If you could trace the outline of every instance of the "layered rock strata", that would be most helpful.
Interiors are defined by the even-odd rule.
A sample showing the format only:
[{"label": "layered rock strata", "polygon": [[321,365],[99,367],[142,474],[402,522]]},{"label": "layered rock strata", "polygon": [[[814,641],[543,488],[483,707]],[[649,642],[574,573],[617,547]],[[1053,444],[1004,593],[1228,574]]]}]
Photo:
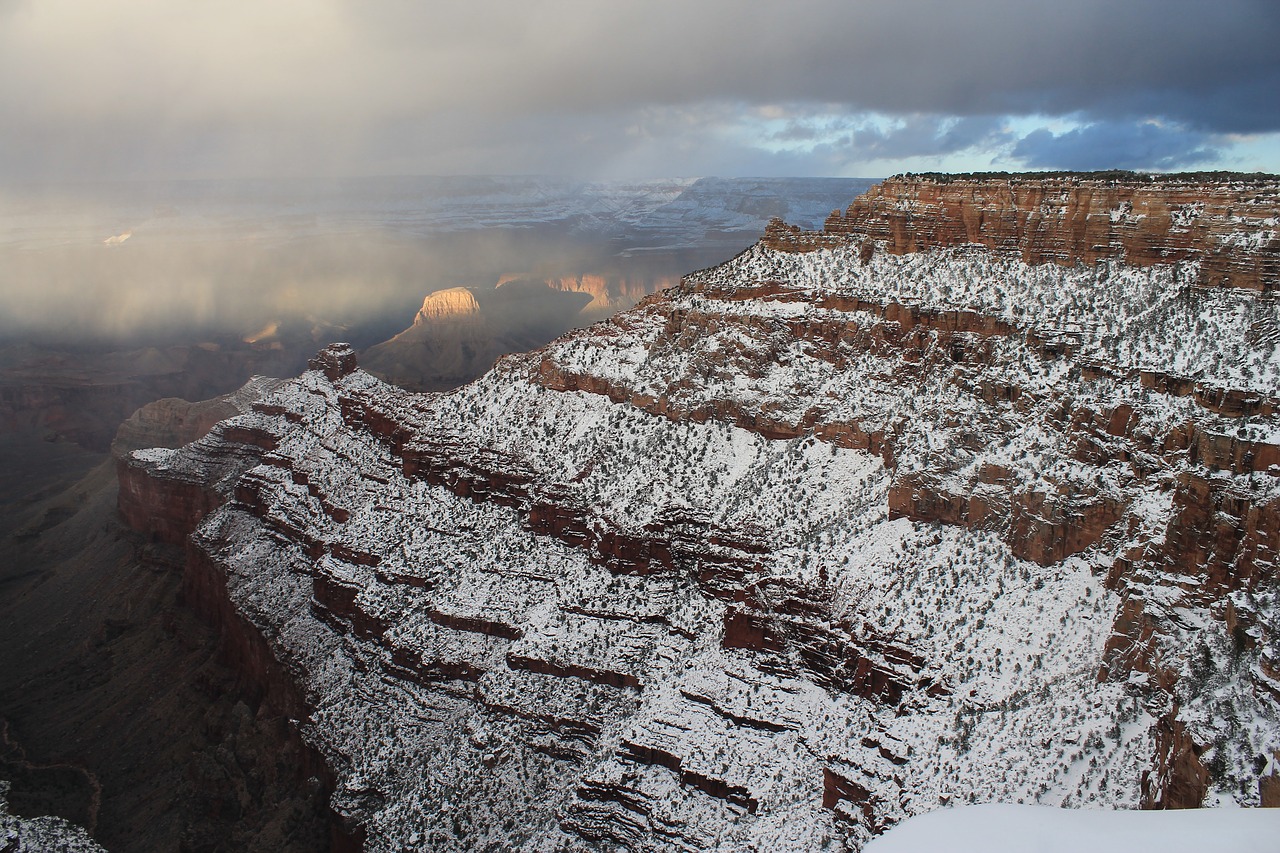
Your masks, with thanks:
[{"label": "layered rock strata", "polygon": [[1157,181],[1140,176],[1105,175],[1049,178],[1031,175],[1004,180],[983,179],[933,180],[904,176],[888,179],[855,200],[846,211],[835,211],[825,222],[824,232],[883,240],[887,250],[899,254],[972,243],[1019,254],[1028,263],[1093,263],[1102,259],[1122,259],[1130,265],[1142,266],[1198,260],[1197,283],[1206,286],[1229,286],[1270,292],[1280,280],[1280,248],[1274,179],[1260,176],[1213,182],[1175,177]]},{"label": "layered rock strata", "polygon": [[[115,466],[108,460],[84,478],[29,497],[10,530],[0,540],[0,714],[0,786],[12,782],[7,805],[23,833],[23,818],[52,814],[82,826],[111,851],[240,849],[310,851],[344,847],[328,805],[327,768],[320,754],[303,743],[287,720],[306,713],[300,698],[288,708],[277,697],[293,680],[282,676],[266,683],[244,664],[243,643],[254,640],[267,662],[274,657],[256,629],[217,632],[216,609],[195,616],[190,588],[183,594],[184,547],[145,542],[116,521],[118,489]],[[164,441],[178,447],[197,437],[212,413],[224,417],[241,412],[280,381],[258,378],[234,394],[198,404],[167,398],[140,409],[112,443],[119,452]],[[48,837],[24,847],[19,849],[62,850],[68,841]],[[0,814],[0,848],[5,848],[5,815]],[[230,611],[225,592],[213,602]]]},{"label": "layered rock strata", "polygon": [[[303,689],[310,712],[299,725],[337,774],[336,808],[368,832],[367,849],[793,849],[852,848],[905,816],[957,802],[993,800],[1118,807],[1259,804],[1272,795],[1266,772],[1280,746],[1280,675],[1275,567],[1280,533],[1279,311],[1271,279],[1204,282],[1203,254],[1132,263],[1126,257],[1025,257],[1022,234],[1004,244],[901,248],[883,233],[885,214],[867,214],[868,226],[809,235],[775,227],[760,245],[613,319],[500,363],[479,381],[446,395],[413,395],[364,374],[342,346],[322,352],[308,372],[185,449],[135,452],[122,469],[121,510],[135,525],[163,538],[190,536],[193,561]],[[926,230],[956,230],[947,207],[918,208]],[[906,194],[902,210],[933,190],[922,181]],[[992,197],[1013,191],[1008,181],[987,181]],[[1239,225],[1265,244],[1266,224]]]}]

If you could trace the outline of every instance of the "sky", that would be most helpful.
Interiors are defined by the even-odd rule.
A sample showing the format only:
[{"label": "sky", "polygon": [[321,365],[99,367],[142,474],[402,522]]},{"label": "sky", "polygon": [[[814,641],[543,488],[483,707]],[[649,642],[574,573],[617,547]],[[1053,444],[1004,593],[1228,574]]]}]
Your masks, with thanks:
[{"label": "sky", "polygon": [[0,0],[0,182],[25,182],[331,175],[543,174],[621,180],[671,176],[881,176],[904,171],[1087,169],[1280,171],[1280,3],[1275,0],[755,0],[470,0],[460,3],[387,0]]}]

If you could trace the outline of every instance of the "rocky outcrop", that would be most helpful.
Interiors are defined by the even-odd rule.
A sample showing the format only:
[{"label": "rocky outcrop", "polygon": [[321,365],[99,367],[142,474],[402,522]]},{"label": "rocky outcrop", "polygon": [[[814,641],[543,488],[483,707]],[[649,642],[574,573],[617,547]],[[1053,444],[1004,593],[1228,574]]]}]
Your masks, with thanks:
[{"label": "rocky outcrop", "polygon": [[1142,781],[1144,807],[1173,809],[1198,808],[1203,802],[1210,786],[1210,773],[1200,759],[1205,747],[1196,744],[1188,733],[1183,723],[1170,715],[1170,719],[1162,719],[1156,726],[1156,769],[1145,773]]},{"label": "rocky outcrop", "polygon": [[[262,713],[297,721],[309,713],[304,693],[257,628],[236,609],[228,593],[226,576],[193,537],[204,519],[228,501],[236,490],[236,481],[278,443],[270,429],[220,422],[187,446],[190,453],[195,446],[205,448],[200,460],[181,474],[172,471],[170,455],[159,448],[122,455],[117,464],[119,484],[118,511],[127,525],[159,542],[187,546],[182,583],[182,602],[217,632],[219,656],[238,673],[237,693]],[[200,415],[226,407],[241,413],[255,411],[289,422],[283,410],[257,401],[281,383],[257,377],[236,392],[199,405],[165,400],[139,412],[115,443],[122,448],[144,430],[161,437],[197,429]],[[296,728],[288,727],[281,732],[280,752],[299,758],[293,769],[306,784],[323,789],[332,787],[332,776],[320,753],[303,742]],[[355,354],[347,344],[335,344],[319,352],[311,361],[312,369],[336,381],[356,370]],[[362,831],[333,819],[330,827],[329,848],[336,851],[361,849]]]},{"label": "rocky outcrop", "polygon": [[256,401],[279,385],[281,381],[264,377],[255,377],[236,391],[207,400],[191,402],[178,398],[161,398],[141,407],[119,426],[111,446],[112,455],[119,460],[134,450],[152,448],[177,448],[193,442],[204,436],[220,422],[248,410]]},{"label": "rocky outcrop", "polygon": [[64,819],[49,816],[24,817],[11,813],[8,800],[9,786],[8,781],[0,781],[0,842],[4,843],[4,850],[23,851],[58,850],[67,853],[101,853],[105,849],[97,844],[85,829]]},{"label": "rocky outcrop", "polygon": [[826,248],[833,248],[841,245],[846,241],[838,235],[803,230],[797,226],[788,224],[778,217],[769,222],[761,239],[761,244],[775,251],[796,252],[810,252]]},{"label": "rocky outcrop", "polygon": [[219,399],[194,403],[178,398],[163,398],[142,407],[121,424],[112,443],[112,454],[118,458],[135,450],[156,447],[176,448],[192,442],[203,436],[219,422],[240,413],[241,409],[229,402]]},{"label": "rocky outcrop", "polygon": [[169,473],[168,455],[159,449],[130,454],[117,462],[120,486],[118,506],[121,517],[128,526],[159,541],[182,545],[203,519],[226,500],[225,487],[260,460],[263,448],[252,440],[256,434],[245,434],[219,424],[210,437],[203,438],[201,446],[205,452],[199,464],[181,472]]},{"label": "rocky outcrop", "polygon": [[585,318],[598,319],[631,307],[646,296],[662,291],[679,283],[679,276],[586,273],[579,275],[547,279],[547,286],[562,291],[583,293],[591,296],[591,301],[579,311]]}]

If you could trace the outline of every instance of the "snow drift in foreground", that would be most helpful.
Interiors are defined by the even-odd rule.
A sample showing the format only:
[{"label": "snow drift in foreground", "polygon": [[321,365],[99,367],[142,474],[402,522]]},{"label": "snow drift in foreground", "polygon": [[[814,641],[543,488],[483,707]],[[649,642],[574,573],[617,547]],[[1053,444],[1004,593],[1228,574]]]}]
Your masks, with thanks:
[{"label": "snow drift in foreground", "polygon": [[1003,804],[985,804],[936,811],[912,817],[869,844],[863,853],[969,853],[1132,853],[1143,850],[1158,850],[1162,853],[1204,853],[1216,850],[1229,850],[1233,853],[1274,853],[1280,846],[1280,809],[1205,809],[1164,811],[1055,809],[1050,807]]}]

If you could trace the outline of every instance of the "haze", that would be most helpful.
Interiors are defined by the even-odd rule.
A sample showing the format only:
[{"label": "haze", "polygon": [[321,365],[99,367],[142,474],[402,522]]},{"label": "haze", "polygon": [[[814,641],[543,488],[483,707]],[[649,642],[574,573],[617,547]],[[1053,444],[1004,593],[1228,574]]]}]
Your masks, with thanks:
[{"label": "haze", "polygon": [[[455,208],[436,204],[457,187],[398,183],[403,175],[551,175],[563,181],[634,181],[697,175],[876,176],[915,170],[1098,168],[1280,170],[1280,11],[1274,0],[1083,0],[1066,4],[1020,0],[753,3],[577,2],[433,4],[339,0],[197,3],[0,0],[0,337],[69,342],[255,337],[275,323],[372,344],[402,329],[426,293],[443,286],[488,286],[503,276],[592,274],[634,243],[578,223],[580,199],[557,187],[521,186],[524,222],[476,219],[460,237]],[[381,184],[275,184],[269,199],[254,180],[337,178],[387,176]],[[694,261],[718,261],[754,238],[746,236]],[[491,201],[498,210],[512,195],[499,188]],[[685,186],[658,182],[639,195]],[[491,203],[477,195],[466,218]],[[352,196],[382,193],[370,207]],[[662,276],[686,272],[668,262]],[[589,203],[611,203],[602,190]]]},{"label": "haze", "polygon": [[337,338],[365,347],[394,335],[411,321],[424,296],[437,289],[464,286],[490,289],[511,278],[557,281],[566,277],[601,276],[634,293],[646,293],[692,269],[722,260],[753,242],[769,216],[777,214],[811,226],[864,189],[868,182],[839,179],[664,180],[637,184],[587,183],[555,178],[463,177],[181,181],[72,184],[0,194],[0,343],[27,341],[49,345],[134,346],[219,340],[265,342],[292,340],[306,352]]}]

